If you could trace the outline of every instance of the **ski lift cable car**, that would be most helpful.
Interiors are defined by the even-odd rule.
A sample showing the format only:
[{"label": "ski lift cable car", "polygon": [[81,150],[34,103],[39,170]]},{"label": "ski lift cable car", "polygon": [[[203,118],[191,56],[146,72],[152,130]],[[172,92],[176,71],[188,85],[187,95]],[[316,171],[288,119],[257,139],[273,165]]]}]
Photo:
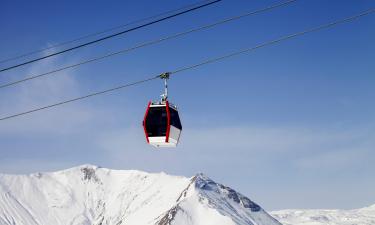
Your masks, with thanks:
[{"label": "ski lift cable car", "polygon": [[164,92],[161,96],[161,101],[149,101],[144,117],[143,124],[146,140],[149,144],[158,147],[176,147],[179,141],[180,136],[182,129],[182,127],[178,112],[177,106],[173,104],[168,101],[168,86],[167,82],[171,73],[167,72],[160,75],[160,78],[164,80]]}]

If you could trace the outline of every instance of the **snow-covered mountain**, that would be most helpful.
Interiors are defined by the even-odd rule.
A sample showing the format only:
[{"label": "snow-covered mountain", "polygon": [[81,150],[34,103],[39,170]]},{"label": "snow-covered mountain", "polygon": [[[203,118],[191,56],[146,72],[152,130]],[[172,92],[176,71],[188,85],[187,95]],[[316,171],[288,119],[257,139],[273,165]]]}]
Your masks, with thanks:
[{"label": "snow-covered mountain", "polygon": [[142,225],[152,224],[159,225],[253,225],[282,225],[268,214],[258,205],[229,187],[216,183],[202,174],[189,178],[166,175],[165,173],[154,174],[137,171],[130,171],[112,170],[89,165],[85,165],[66,170],[49,173],[38,173],[27,175],[0,175],[0,225],[7,225]]},{"label": "snow-covered mountain", "polygon": [[283,210],[279,211],[271,212],[272,215],[285,225],[375,225],[375,205],[368,207],[359,209],[351,210]]}]

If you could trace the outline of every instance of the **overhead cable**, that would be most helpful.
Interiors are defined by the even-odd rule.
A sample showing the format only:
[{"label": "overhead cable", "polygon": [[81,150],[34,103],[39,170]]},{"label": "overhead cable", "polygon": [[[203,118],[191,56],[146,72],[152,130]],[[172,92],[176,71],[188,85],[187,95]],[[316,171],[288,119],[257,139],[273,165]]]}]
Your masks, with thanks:
[{"label": "overhead cable", "polygon": [[243,18],[248,16],[253,15],[267,11],[280,7],[285,6],[294,2],[298,0],[289,0],[260,9],[236,16],[228,18],[209,24],[177,33],[150,41],[142,43],[138,45],[129,48],[114,52],[101,56],[89,59],[70,65],[66,66],[47,72],[39,74],[26,76],[22,79],[3,84],[0,84],[0,89],[22,83],[23,82],[43,77],[49,75],[55,74],[62,71],[80,66],[86,64],[101,60],[110,57],[129,52],[134,50],[152,45],[179,37],[192,33],[208,29],[229,22]]},{"label": "overhead cable", "polygon": [[188,5],[175,9],[164,12],[148,17],[129,22],[129,23],[124,24],[106,29],[82,36],[66,41],[41,49],[35,50],[25,53],[9,58],[0,60],[0,64],[29,56],[34,54],[43,52],[52,49],[66,45],[86,39],[107,33],[126,27],[130,25],[137,24],[143,22],[163,16],[169,14],[189,8],[198,5],[202,4],[209,1],[205,0],[203,1],[198,2]]},{"label": "overhead cable", "polygon": [[[276,44],[283,41],[287,40],[324,29],[331,28],[337,25],[353,21],[358,18],[363,17],[375,12],[375,7],[359,14],[329,23],[312,28],[303,31],[288,35],[284,36],[280,38],[263,43],[253,47],[244,49],[237,51],[224,55],[206,60],[202,62],[184,67],[175,70],[169,73],[172,75],[196,68],[201,66],[219,61],[238,55],[250,52],[257,49]],[[0,118],[0,121],[24,115],[38,111],[54,107],[76,101],[84,99],[106,93],[136,85],[143,83],[160,78],[161,76],[160,74],[142,80],[127,84],[122,85],[112,88],[101,91],[96,92],[83,96],[64,101],[38,108],[7,116]]]},{"label": "overhead cable", "polygon": [[223,0],[213,0],[213,1],[188,9],[185,10],[181,12],[175,13],[173,14],[150,22],[130,28],[126,30],[119,32],[88,42],[60,51],[50,54],[37,58],[18,64],[8,67],[1,69],[0,68],[0,72],[8,71],[9,70],[29,64],[48,58],[68,52],[74,50],[106,40],[123,34],[149,26],[163,21],[188,13],[199,9],[219,2]]}]

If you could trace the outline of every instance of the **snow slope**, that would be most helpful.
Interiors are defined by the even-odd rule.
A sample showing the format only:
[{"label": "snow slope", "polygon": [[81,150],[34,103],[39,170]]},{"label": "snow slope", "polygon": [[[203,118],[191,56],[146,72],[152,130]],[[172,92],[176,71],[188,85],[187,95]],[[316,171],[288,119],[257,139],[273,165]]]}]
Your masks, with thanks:
[{"label": "snow slope", "polygon": [[273,218],[254,202],[230,188],[217,183],[202,174],[189,178],[166,175],[165,173],[153,174],[137,171],[130,171],[112,170],[89,165],[85,165],[61,171],[49,173],[37,173],[29,175],[0,175],[0,225],[7,225],[112,225],[145,225],[149,224],[162,225],[236,225],[282,225]]},{"label": "snow slope", "polygon": [[375,205],[368,207],[359,209],[351,210],[287,210],[275,211],[271,213],[273,216],[285,225],[375,225]]}]

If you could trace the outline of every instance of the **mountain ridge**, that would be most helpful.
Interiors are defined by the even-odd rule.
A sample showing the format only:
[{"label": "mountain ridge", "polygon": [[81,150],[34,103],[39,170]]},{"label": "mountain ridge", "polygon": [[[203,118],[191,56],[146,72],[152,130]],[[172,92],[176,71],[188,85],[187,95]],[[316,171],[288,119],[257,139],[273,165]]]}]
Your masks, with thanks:
[{"label": "mountain ridge", "polygon": [[270,214],[285,225],[345,225],[375,225],[375,204],[369,206],[357,209],[344,210],[342,209],[291,209],[281,210],[270,212]]},{"label": "mountain ridge", "polygon": [[40,225],[44,224],[97,225],[119,225],[123,224],[140,225],[146,224],[163,225],[208,225],[212,224],[235,225],[280,225],[279,221],[273,218],[258,205],[245,196],[226,186],[215,182],[201,172],[190,178],[178,176],[171,176],[164,173],[150,173],[134,170],[113,170],[88,164],[63,170],[44,173],[34,173],[27,175],[20,175],[0,174],[0,225],[17,224]]}]

